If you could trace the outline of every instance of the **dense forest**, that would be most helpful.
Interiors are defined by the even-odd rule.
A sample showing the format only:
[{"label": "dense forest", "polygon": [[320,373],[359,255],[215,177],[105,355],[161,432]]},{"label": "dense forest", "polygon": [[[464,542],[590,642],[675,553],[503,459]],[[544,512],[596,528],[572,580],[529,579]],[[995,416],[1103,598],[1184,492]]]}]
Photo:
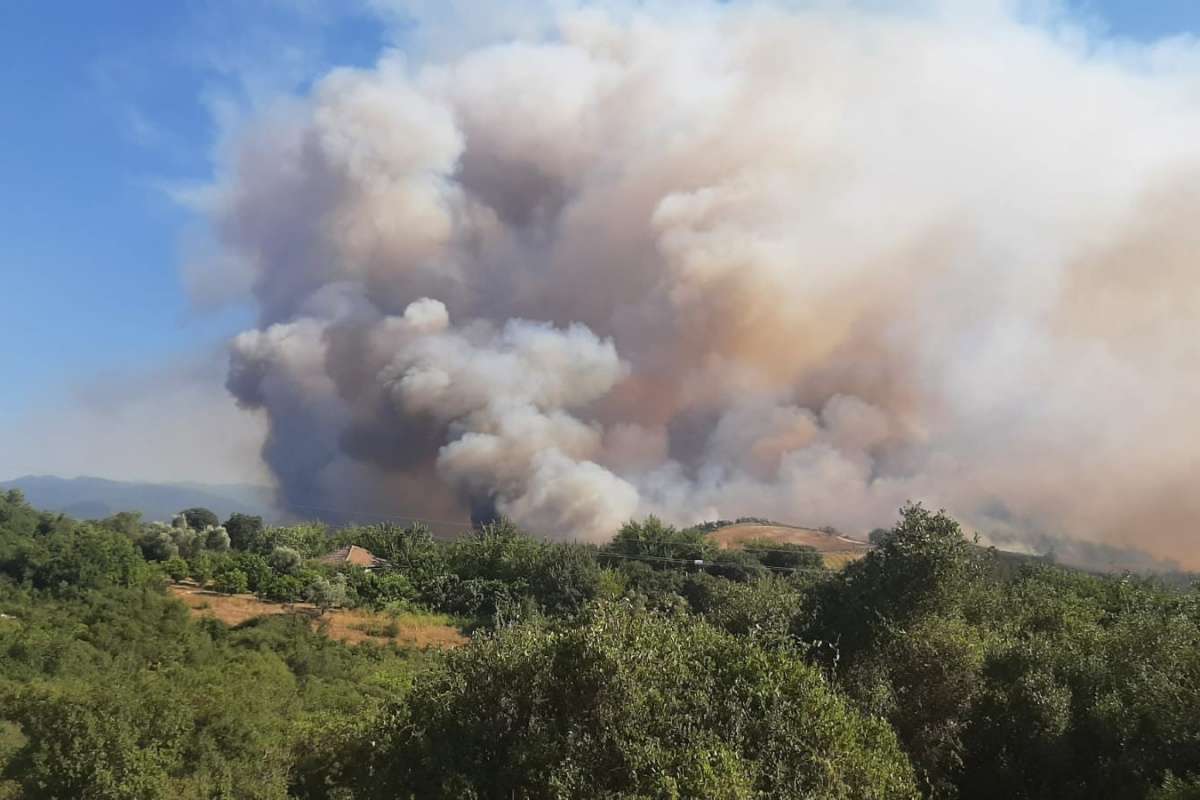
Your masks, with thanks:
[{"label": "dense forest", "polygon": [[[948,516],[910,505],[865,557],[834,573],[806,548],[756,542],[739,551],[716,551],[702,529],[679,530],[652,519],[628,524],[604,547],[543,542],[501,522],[446,543],[419,526],[376,525],[329,530],[318,524],[272,527],[238,514],[222,523],[203,509],[187,509],[169,526],[126,514],[84,522],[31,509],[18,491],[0,495],[0,798],[821,798],[1200,798],[1200,591],[1136,577],[1089,575],[1034,561],[1018,563],[971,544]],[[318,610],[351,605],[387,613],[421,610],[452,615],[471,636],[469,644],[445,652],[332,641],[300,614],[257,618],[234,627],[191,616],[166,588],[185,579],[221,592],[254,593],[266,600],[309,600]],[[388,563],[376,569],[322,563],[318,557],[347,543],[365,547]]]}]

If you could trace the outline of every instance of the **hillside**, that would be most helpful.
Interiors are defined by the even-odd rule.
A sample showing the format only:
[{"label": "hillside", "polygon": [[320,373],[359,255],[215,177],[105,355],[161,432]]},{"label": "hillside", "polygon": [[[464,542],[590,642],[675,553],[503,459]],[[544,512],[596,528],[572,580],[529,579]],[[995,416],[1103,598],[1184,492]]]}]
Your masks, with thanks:
[{"label": "hillside", "polygon": [[87,476],[71,478],[29,475],[0,483],[0,490],[19,489],[31,504],[43,509],[65,513],[77,518],[103,518],[121,511],[140,511],[146,520],[168,520],[181,509],[199,506],[208,508],[223,519],[235,512],[263,516],[269,519],[276,516],[271,500],[273,491],[266,487],[247,485],[164,484],[116,481]]},{"label": "hillside", "polygon": [[723,549],[741,547],[748,541],[759,540],[808,546],[820,552],[827,566],[831,568],[837,568],[864,555],[870,548],[869,544],[840,535],[803,527],[774,524],[743,523],[723,527],[709,534],[709,538]]}]

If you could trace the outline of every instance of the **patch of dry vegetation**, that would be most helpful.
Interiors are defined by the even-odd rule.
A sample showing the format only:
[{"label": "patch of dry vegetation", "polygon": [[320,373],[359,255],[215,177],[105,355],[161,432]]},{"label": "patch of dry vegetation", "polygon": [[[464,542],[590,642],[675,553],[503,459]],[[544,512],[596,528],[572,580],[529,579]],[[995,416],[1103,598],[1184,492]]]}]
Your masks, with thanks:
[{"label": "patch of dry vegetation", "polygon": [[709,534],[710,539],[722,549],[740,548],[750,541],[767,541],[810,546],[820,552],[826,566],[831,569],[839,569],[867,553],[870,548],[868,544],[837,534],[814,529],[782,525],[769,525],[748,523],[726,526]]},{"label": "patch of dry vegetation", "polygon": [[356,610],[330,610],[323,615],[310,603],[277,603],[265,601],[248,594],[221,594],[190,584],[177,584],[170,587],[171,593],[185,603],[195,616],[216,618],[228,625],[235,626],[257,617],[282,614],[296,614],[308,618],[313,629],[337,640],[349,643],[369,642],[380,643],[390,642],[399,646],[419,649],[456,647],[468,641],[446,615],[409,613],[393,615]]}]

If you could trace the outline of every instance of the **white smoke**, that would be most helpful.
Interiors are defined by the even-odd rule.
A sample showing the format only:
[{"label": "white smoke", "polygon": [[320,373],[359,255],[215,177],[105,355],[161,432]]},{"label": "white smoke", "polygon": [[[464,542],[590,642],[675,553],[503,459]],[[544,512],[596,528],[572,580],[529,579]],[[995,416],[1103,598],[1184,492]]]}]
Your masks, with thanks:
[{"label": "white smoke", "polygon": [[887,522],[906,498],[943,505],[985,531],[1034,531],[1129,545],[1186,558],[1200,503],[1189,489],[1200,452],[1200,428],[1191,418],[1200,396],[1200,281],[1196,273],[1200,202],[1200,50],[1192,40],[1140,45],[1099,39],[1060,17],[1037,23],[1017,18],[1008,3],[918,3],[885,12],[847,6],[648,6],[614,13],[599,4],[562,12],[553,26],[531,25],[456,55],[412,61],[388,52],[374,68],[335,70],[302,102],[265,117],[243,137],[218,188],[213,221],[225,264],[245,265],[261,310],[261,327],[235,340],[229,386],[243,404],[266,409],[273,427],[264,453],[291,504],[351,509],[356,502],[409,514],[500,511],[542,534],[601,538],[627,517],[653,512],[678,522],[750,514],[862,531]]}]

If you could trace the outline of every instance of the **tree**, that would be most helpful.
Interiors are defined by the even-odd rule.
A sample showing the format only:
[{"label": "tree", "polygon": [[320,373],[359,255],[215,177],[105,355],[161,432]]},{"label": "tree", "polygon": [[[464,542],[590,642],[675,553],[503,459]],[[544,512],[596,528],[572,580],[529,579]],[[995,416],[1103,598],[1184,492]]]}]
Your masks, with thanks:
[{"label": "tree", "polygon": [[402,526],[391,523],[380,523],[371,525],[343,528],[330,543],[334,547],[357,545],[370,551],[410,577],[422,577],[443,574],[446,570],[443,548],[434,540],[428,527],[420,524]]},{"label": "tree", "polygon": [[126,536],[87,524],[82,524],[71,530],[52,533],[47,537],[35,563],[29,564],[33,585],[38,588],[47,588],[70,593],[83,589],[94,589],[112,585],[129,586],[139,583],[146,576],[145,563],[138,549]]},{"label": "tree", "polygon": [[135,512],[123,511],[104,519],[100,524],[107,529],[124,534],[132,539],[138,538],[142,531],[143,525],[141,512]]},{"label": "tree", "polygon": [[300,570],[303,560],[299,552],[290,547],[280,546],[272,550],[267,560],[273,570],[280,574],[293,575]]},{"label": "tree", "polygon": [[212,556],[205,552],[201,552],[194,557],[188,560],[189,567],[189,571],[193,579],[201,586],[206,585],[213,575],[214,567]]},{"label": "tree", "polygon": [[[203,549],[204,541],[200,534],[183,524],[167,529],[171,538],[181,557],[190,560],[199,554]],[[182,516],[177,519],[182,520]]]},{"label": "tree", "polygon": [[247,574],[238,568],[229,567],[217,573],[213,580],[213,586],[216,591],[225,594],[234,594],[245,593],[249,591],[249,582]]},{"label": "tree", "polygon": [[631,521],[622,526],[612,541],[605,549],[622,555],[683,560],[711,560],[716,554],[717,548],[702,531],[693,529],[681,530],[666,524],[653,515],[642,522]]},{"label": "tree", "polygon": [[830,689],[819,671],[794,654],[764,649],[720,632],[693,618],[670,618],[617,605],[602,605],[581,623],[551,628],[520,624],[450,654],[441,667],[415,686],[410,696],[384,713],[380,727],[364,731],[359,791],[362,798],[655,797],[753,798],[915,798],[912,773],[891,731],[880,721],[862,715]]},{"label": "tree", "polygon": [[208,528],[203,532],[205,538],[204,543],[205,549],[216,552],[226,552],[230,549],[231,541],[230,535],[224,527],[219,526]]},{"label": "tree", "polygon": [[165,561],[164,568],[171,580],[177,582],[184,580],[189,576],[189,568],[187,562],[181,558],[176,556]]},{"label": "tree", "polygon": [[345,606],[347,598],[346,580],[343,575],[336,575],[331,579],[323,577],[319,577],[307,586],[304,591],[305,599],[314,604],[322,615],[330,609]]},{"label": "tree", "polygon": [[527,580],[531,594],[540,606],[550,613],[565,613],[577,610],[598,594],[600,586],[600,567],[596,557],[594,548],[564,543],[543,545],[540,558],[530,565],[530,573]]},{"label": "tree", "polygon": [[263,554],[267,554],[279,547],[287,547],[295,550],[306,558],[316,557],[330,551],[330,541],[327,526],[321,523],[305,523],[295,525],[271,527],[264,530],[255,540],[254,549]]},{"label": "tree", "polygon": [[210,527],[215,527],[219,525],[219,520],[215,513],[206,508],[200,507],[193,507],[180,512],[187,526],[196,532],[200,532]]},{"label": "tree", "polygon": [[777,569],[810,570],[823,570],[824,564],[822,556],[814,547],[786,542],[779,542],[768,539],[752,539],[743,543],[742,548],[747,552],[753,555],[765,566]]},{"label": "tree", "polygon": [[252,516],[240,513],[233,513],[225,523],[224,528],[228,531],[231,548],[238,550],[248,550],[253,549],[264,530],[263,520],[261,516]]},{"label": "tree", "polygon": [[813,626],[801,632],[802,638],[826,642],[838,641],[843,666],[851,666],[846,657],[869,646],[877,636],[893,628],[902,628],[926,615],[949,613],[963,604],[985,575],[984,565],[956,522],[943,512],[930,512],[919,504],[910,504],[901,509],[901,519],[885,542],[845,568],[830,582],[820,587],[816,594],[817,614]]},{"label": "tree", "polygon": [[189,726],[184,717],[186,708],[163,697],[166,687],[159,682],[152,693],[143,692],[135,698],[118,687],[87,686],[72,690],[56,691],[38,687],[12,693],[3,699],[6,716],[19,722],[27,740],[5,769],[6,776],[20,781],[26,797],[52,798],[85,797],[101,800],[134,800],[138,798],[165,798],[171,796],[169,770],[178,760],[182,740]]},{"label": "tree", "polygon": [[160,524],[151,524],[146,527],[137,542],[144,558],[151,561],[166,561],[179,556],[179,549],[172,537],[170,529]]}]

